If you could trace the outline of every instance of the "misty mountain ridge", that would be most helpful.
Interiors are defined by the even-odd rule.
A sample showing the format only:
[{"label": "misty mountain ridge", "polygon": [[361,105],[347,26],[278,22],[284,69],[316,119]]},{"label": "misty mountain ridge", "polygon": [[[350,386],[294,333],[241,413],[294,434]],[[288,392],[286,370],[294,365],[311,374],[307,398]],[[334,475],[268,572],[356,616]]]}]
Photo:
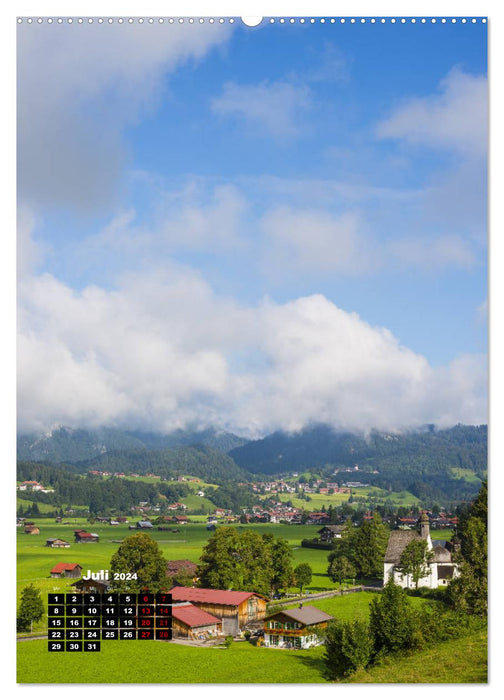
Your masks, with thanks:
[{"label": "misty mountain ridge", "polygon": [[110,428],[84,429],[60,426],[46,433],[19,434],[17,441],[17,458],[21,460],[57,463],[77,463],[92,460],[101,456],[119,452],[134,451],[156,451],[185,446],[202,445],[225,453],[244,444],[248,441],[231,433],[210,428],[205,430],[195,431],[178,430],[167,434]]},{"label": "misty mountain ridge", "polygon": [[[457,425],[451,428],[439,430],[432,425],[402,433],[372,431],[366,435],[336,430],[326,425],[314,425],[292,433],[278,431],[261,439],[248,441],[235,435],[210,429],[203,431],[179,431],[166,435],[105,428],[91,431],[78,429],[58,428],[49,434],[18,437],[18,461],[52,465],[73,465],[82,472],[91,470],[145,474],[152,473],[170,478],[182,474],[191,474],[211,483],[248,481],[308,471],[319,473],[329,481],[359,481],[394,492],[409,491],[422,500],[438,502],[471,500],[487,474],[487,426]],[[352,477],[345,476],[345,470],[352,470]]]},{"label": "misty mountain ridge", "polygon": [[452,428],[439,430],[432,425],[426,425],[419,429],[402,432],[388,432],[372,431],[368,434],[338,431],[326,425],[315,425],[294,433],[276,432],[260,440],[251,441],[230,451],[229,455],[241,467],[249,471],[270,474],[313,468],[330,471],[332,467],[351,468],[358,464],[360,470],[371,472],[377,470],[387,473],[415,468],[419,474],[449,467],[467,469],[481,474],[487,470],[487,426],[469,426],[457,425]]}]

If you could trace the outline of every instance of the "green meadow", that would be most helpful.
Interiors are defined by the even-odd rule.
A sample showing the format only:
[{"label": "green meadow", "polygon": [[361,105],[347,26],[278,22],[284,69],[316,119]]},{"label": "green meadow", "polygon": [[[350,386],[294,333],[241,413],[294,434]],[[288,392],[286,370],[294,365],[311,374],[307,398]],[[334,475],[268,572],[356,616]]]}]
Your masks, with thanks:
[{"label": "green meadow", "polygon": [[[77,563],[85,570],[98,571],[109,567],[111,558],[119,546],[119,542],[135,532],[128,529],[128,525],[112,526],[99,523],[90,524],[84,518],[72,518],[69,525],[58,524],[49,519],[33,519],[40,529],[40,535],[26,535],[21,527],[17,529],[17,584],[18,598],[23,587],[32,582],[40,588],[45,598],[46,593],[70,589],[71,579],[50,578],[50,571],[58,562]],[[245,525],[235,524],[238,529],[252,529],[260,533],[269,532],[288,541],[292,549],[294,566],[305,561],[313,568],[313,579],[307,590],[316,591],[334,589],[337,585],[330,580],[326,573],[328,551],[303,548],[299,545],[303,538],[313,538],[320,527],[316,525],[255,524]],[[166,559],[187,559],[197,563],[202,550],[212,533],[206,529],[206,523],[196,522],[177,527],[178,533],[153,529],[149,533],[158,543]],[[74,544],[74,530],[80,528],[97,533],[101,539],[98,543]],[[46,546],[46,539],[52,537],[60,538],[70,543],[70,548],[54,549]],[[42,619],[33,630],[40,631],[46,629],[46,620]]]},{"label": "green meadow", "polygon": [[465,684],[469,683],[484,684],[488,683],[488,643],[486,631],[480,631],[470,636],[448,642],[444,642],[409,656],[394,658],[389,657],[383,660],[382,664],[353,674],[346,682],[353,683],[390,683],[410,684],[419,683],[451,684],[456,683]]},{"label": "green meadow", "polygon": [[100,653],[47,653],[47,640],[21,642],[17,644],[18,683],[320,683],[324,682],[322,657],[323,651],[321,647],[304,651],[276,650],[256,647],[247,642],[234,642],[228,650],[222,647],[201,648],[156,641],[118,641],[102,642]]},{"label": "green meadow", "polygon": [[[323,646],[307,650],[285,650],[255,647],[247,642],[234,642],[229,649],[218,647],[201,648],[154,641],[117,641],[103,642],[100,653],[77,653],[65,652],[48,655],[46,639],[17,643],[18,683],[280,683],[328,683],[324,675]],[[385,659],[381,665],[356,673],[344,682],[353,683],[487,683],[487,639],[484,631],[471,636],[436,645],[408,656]],[[355,600],[356,596],[350,595],[337,600]]]},{"label": "green meadow", "polygon": [[[364,502],[370,507],[374,505],[382,505],[386,502],[391,505],[396,507],[403,506],[416,506],[420,502],[419,499],[408,491],[394,492],[389,492],[383,489],[376,487],[352,488],[353,502],[355,506]],[[312,511],[320,511],[323,505],[327,510],[331,504],[333,507],[340,506],[349,501],[350,494],[337,492],[332,494],[321,494],[313,493],[307,494],[310,499],[309,501],[296,497],[296,494],[283,493],[271,495],[277,497],[279,501],[285,502],[290,501],[294,507]]]}]

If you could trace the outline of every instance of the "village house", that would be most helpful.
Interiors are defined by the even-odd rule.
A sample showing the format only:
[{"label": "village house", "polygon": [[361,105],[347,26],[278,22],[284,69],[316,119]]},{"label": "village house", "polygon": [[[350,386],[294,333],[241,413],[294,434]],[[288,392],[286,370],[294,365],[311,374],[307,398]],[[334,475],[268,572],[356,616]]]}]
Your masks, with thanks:
[{"label": "village house", "polygon": [[75,563],[59,563],[51,569],[50,574],[50,578],[80,578],[82,572],[82,568],[79,564]]},{"label": "village house", "polygon": [[36,526],[27,524],[24,529],[25,534],[32,535],[39,535],[40,533],[40,529]]},{"label": "village house", "polygon": [[171,560],[167,562],[166,571],[166,575],[170,578],[176,579],[177,576],[182,577],[191,577],[196,582],[196,576],[197,564],[189,560]]},{"label": "village house", "polygon": [[136,525],[136,529],[152,529],[153,527],[152,523],[149,521],[144,521],[146,520],[142,521],[138,521]]},{"label": "village house", "polygon": [[107,593],[110,587],[110,584],[108,580],[98,579],[92,579],[86,580],[82,579],[73,584],[73,589],[75,589],[82,594],[91,593],[103,594]]},{"label": "village house", "polygon": [[322,640],[319,634],[333,617],[313,606],[305,606],[301,604],[298,608],[283,610],[268,616],[264,620],[264,646],[268,647],[291,648],[305,649],[321,644]]},{"label": "village house", "polygon": [[264,619],[266,612],[266,604],[268,599],[264,596],[253,592],[236,591],[176,586],[169,591],[172,595],[173,603],[180,602],[188,602],[222,620],[222,633],[235,636],[250,622]]},{"label": "village house", "polygon": [[184,515],[175,515],[177,516],[173,516],[173,522],[174,522],[180,525],[186,525],[189,521],[188,522],[188,517]]},{"label": "village house", "polygon": [[76,543],[95,543],[99,541],[99,535],[95,533],[89,533],[85,531],[81,530],[75,530],[74,533]]},{"label": "village house", "polygon": [[187,506],[182,503],[176,502],[167,506],[167,510],[186,510]]},{"label": "village house", "polygon": [[16,487],[18,491],[42,491],[43,489],[43,485],[36,481],[25,481]]},{"label": "village house", "polygon": [[327,525],[317,531],[320,541],[325,542],[332,542],[336,538],[341,538],[344,527],[343,525]]},{"label": "village house", "polygon": [[70,546],[71,545],[67,542],[58,538],[48,538],[46,541],[46,546],[53,548],[69,548]]},{"label": "village house", "polygon": [[452,561],[452,552],[456,550],[457,544],[444,541],[432,541],[430,534],[429,518],[425,512],[420,517],[420,530],[400,529],[391,531],[385,556],[384,567],[384,586],[392,575],[395,584],[405,588],[413,588],[415,584],[410,575],[404,575],[396,569],[400,561],[401,554],[409,543],[416,540],[424,540],[427,544],[427,551],[431,553],[431,559],[427,565],[429,573],[418,581],[418,587],[436,588],[441,585],[447,585],[451,579],[458,575],[458,565]]},{"label": "village house", "polygon": [[330,520],[330,518],[328,514],[324,512],[310,512],[307,520],[307,524],[322,524]]},{"label": "village house", "polygon": [[174,639],[178,637],[192,639],[201,640],[222,635],[222,620],[200,608],[190,603],[178,603],[172,605],[172,627]]}]

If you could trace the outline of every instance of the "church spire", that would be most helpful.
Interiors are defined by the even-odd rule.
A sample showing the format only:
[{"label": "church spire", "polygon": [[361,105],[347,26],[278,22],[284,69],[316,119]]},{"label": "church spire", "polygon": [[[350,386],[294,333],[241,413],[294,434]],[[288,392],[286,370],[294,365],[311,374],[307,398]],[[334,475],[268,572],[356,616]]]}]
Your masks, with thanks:
[{"label": "church spire", "polygon": [[420,522],[420,530],[421,538],[427,540],[429,539],[430,530],[429,519],[426,511],[423,511],[421,515]]}]

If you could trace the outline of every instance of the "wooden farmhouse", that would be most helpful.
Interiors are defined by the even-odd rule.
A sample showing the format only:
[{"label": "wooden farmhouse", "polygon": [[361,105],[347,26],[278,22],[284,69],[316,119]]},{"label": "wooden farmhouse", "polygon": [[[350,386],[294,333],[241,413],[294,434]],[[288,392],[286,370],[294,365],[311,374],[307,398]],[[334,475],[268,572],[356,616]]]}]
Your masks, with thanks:
[{"label": "wooden farmhouse", "polygon": [[327,626],[327,624],[333,617],[313,606],[305,606],[301,605],[297,608],[281,611],[266,617],[264,621],[264,646],[272,647],[306,649],[321,644],[322,640],[318,633]]},{"label": "wooden farmhouse", "polygon": [[59,563],[51,569],[50,576],[53,578],[80,578],[82,572],[82,568],[79,564],[75,563]]},{"label": "wooden farmhouse", "polygon": [[95,533],[89,533],[85,531],[81,530],[75,530],[74,533],[76,543],[93,543],[99,541],[99,535]]},{"label": "wooden farmhouse", "polygon": [[108,580],[95,579],[85,580],[83,579],[73,584],[73,588],[82,593],[92,593],[103,594],[107,593],[110,587],[110,584]]},{"label": "wooden farmhouse", "polygon": [[33,525],[26,525],[24,529],[25,534],[32,535],[38,535],[40,534],[40,530],[37,526]]},{"label": "wooden farmhouse", "polygon": [[268,599],[264,596],[253,592],[235,591],[176,586],[170,590],[174,604],[178,602],[189,602],[200,609],[222,620],[222,633],[236,636],[250,622],[264,619],[266,612],[266,604]]},{"label": "wooden farmhouse", "polygon": [[197,579],[196,573],[197,569],[197,564],[189,560],[171,560],[167,562],[166,570],[166,574],[169,578],[173,579],[174,585],[178,585],[176,582],[177,577],[186,578],[190,577],[195,583]]},{"label": "wooden farmhouse", "polygon": [[53,548],[69,548],[70,546],[71,545],[67,542],[58,538],[48,538],[46,541],[46,546]]},{"label": "wooden farmhouse", "polygon": [[332,542],[336,538],[341,538],[344,527],[343,525],[327,525],[322,528],[318,530],[319,539],[324,542]]},{"label": "wooden farmhouse", "polygon": [[222,635],[222,620],[211,614],[190,603],[177,603],[172,606],[172,621],[173,637],[178,637],[201,640]]},{"label": "wooden farmhouse", "polygon": [[428,515],[424,511],[420,519],[420,531],[399,529],[390,532],[384,563],[384,586],[391,576],[395,583],[404,588],[416,587],[410,575],[404,575],[395,568],[400,562],[401,554],[409,543],[415,540],[425,540],[427,544],[427,550],[430,554],[430,560],[426,565],[429,573],[418,581],[418,586],[433,589],[443,585],[447,585],[452,578],[458,576],[458,565],[452,561],[452,553],[458,545],[444,541],[431,541],[429,521]]},{"label": "wooden farmhouse", "polygon": [[136,529],[144,529],[142,530],[148,529],[152,529],[153,527],[152,523],[149,521],[138,521],[136,525]]}]

